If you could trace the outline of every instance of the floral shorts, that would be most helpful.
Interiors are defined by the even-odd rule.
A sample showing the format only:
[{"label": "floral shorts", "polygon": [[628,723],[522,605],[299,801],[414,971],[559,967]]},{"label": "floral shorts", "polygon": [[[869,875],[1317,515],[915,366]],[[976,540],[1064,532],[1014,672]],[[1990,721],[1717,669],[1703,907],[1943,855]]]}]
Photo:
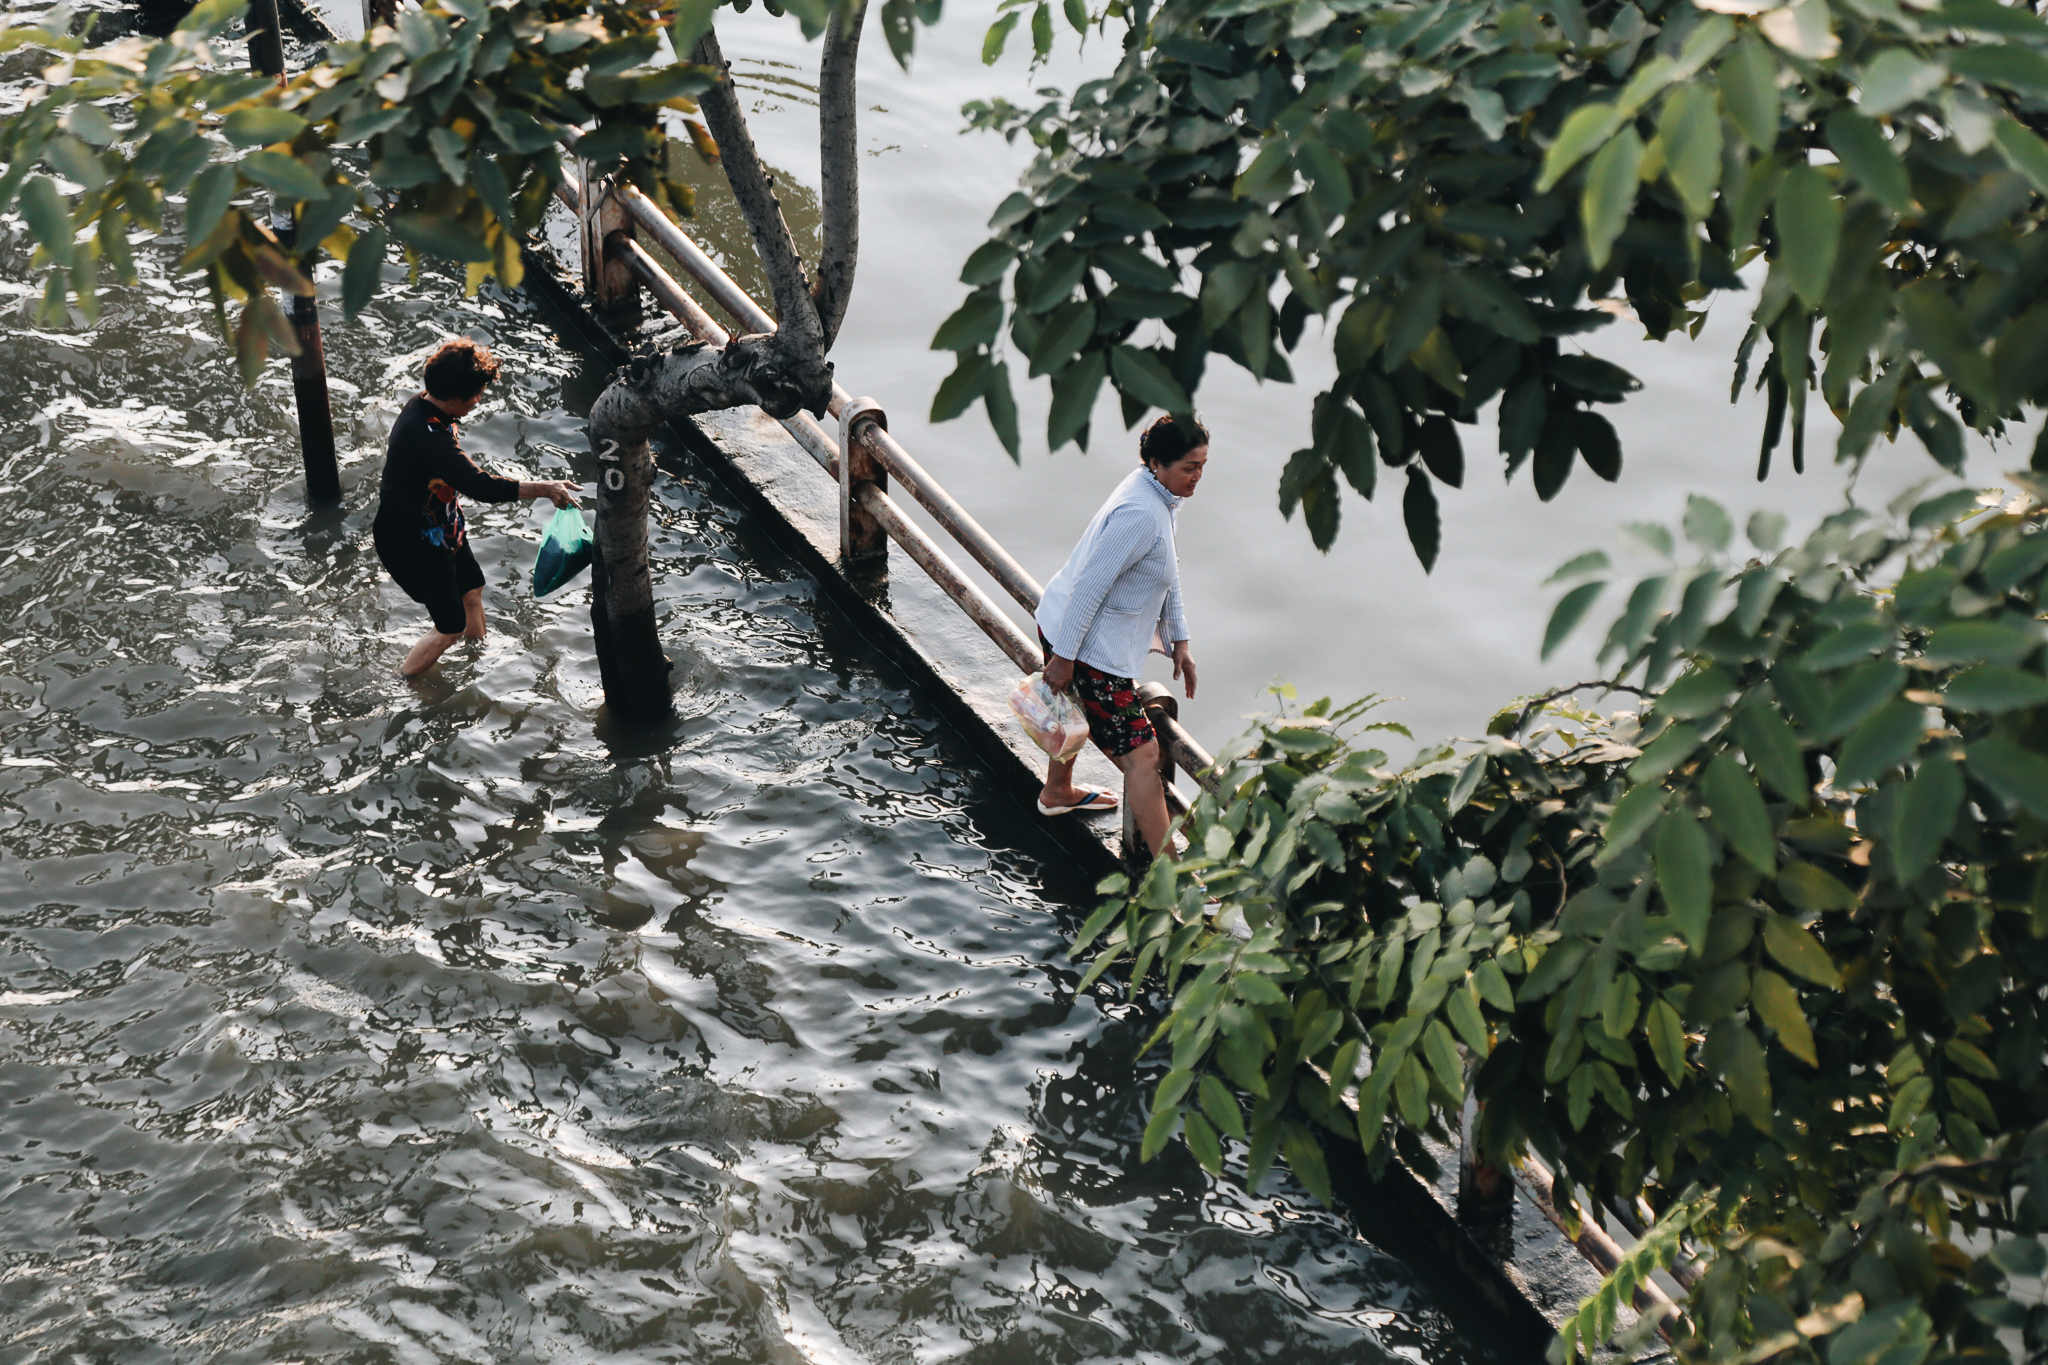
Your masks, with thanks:
[{"label": "floral shorts", "polygon": [[[1093,741],[1110,758],[1117,759],[1155,741],[1156,735],[1153,725],[1145,714],[1133,679],[1109,674],[1077,660],[1070,690],[1081,700]],[[1050,657],[1053,650],[1041,631],[1039,637],[1043,651]]]}]

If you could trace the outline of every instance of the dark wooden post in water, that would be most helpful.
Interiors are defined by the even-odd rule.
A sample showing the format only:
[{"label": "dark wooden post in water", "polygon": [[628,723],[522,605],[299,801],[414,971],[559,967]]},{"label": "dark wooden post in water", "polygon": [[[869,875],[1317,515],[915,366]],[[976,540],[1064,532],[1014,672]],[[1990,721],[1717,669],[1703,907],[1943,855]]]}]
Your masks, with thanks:
[{"label": "dark wooden post in water", "polygon": [[886,573],[888,537],[883,527],[859,497],[862,484],[870,484],[886,494],[888,486],[887,472],[870,444],[877,430],[887,431],[887,415],[873,399],[864,397],[847,401],[841,408],[841,465],[838,482],[838,496],[841,561],[848,568],[859,567],[878,577]]},{"label": "dark wooden post in water", "polygon": [[[315,504],[334,504],[342,499],[322,339],[316,299],[310,294],[291,298],[290,312],[299,352],[290,359],[308,499]],[[284,57],[277,0],[250,0],[247,23],[252,70],[283,83]],[[296,235],[291,213],[273,200],[272,229],[287,254],[294,254]]]}]

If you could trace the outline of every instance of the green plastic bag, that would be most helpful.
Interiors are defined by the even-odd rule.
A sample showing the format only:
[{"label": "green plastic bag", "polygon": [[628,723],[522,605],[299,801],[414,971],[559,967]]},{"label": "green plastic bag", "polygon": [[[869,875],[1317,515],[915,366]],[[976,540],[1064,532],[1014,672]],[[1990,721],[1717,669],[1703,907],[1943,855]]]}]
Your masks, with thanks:
[{"label": "green plastic bag", "polygon": [[533,573],[533,590],[536,597],[544,596],[560,588],[590,564],[593,551],[592,539],[581,510],[571,507],[558,510],[550,521],[540,546]]}]

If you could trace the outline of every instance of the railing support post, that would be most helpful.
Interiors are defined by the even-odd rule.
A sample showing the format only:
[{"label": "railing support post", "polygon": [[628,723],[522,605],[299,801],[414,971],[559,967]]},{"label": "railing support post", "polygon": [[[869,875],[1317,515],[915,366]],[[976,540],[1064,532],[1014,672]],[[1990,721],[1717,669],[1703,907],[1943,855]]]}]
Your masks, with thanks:
[{"label": "railing support post", "polygon": [[[1169,688],[1155,680],[1140,684],[1137,690],[1142,710],[1153,722],[1157,736],[1158,768],[1170,815],[1180,815],[1187,809],[1175,786],[1177,769],[1171,746],[1167,741],[1164,722],[1178,720],[1178,701]],[[1133,804],[1126,800],[1122,806],[1122,830],[1126,863],[1134,869],[1141,869],[1150,863],[1151,857],[1142,834],[1138,829]]]},{"label": "railing support post", "polygon": [[858,499],[860,484],[871,484],[884,493],[888,492],[887,471],[875,455],[870,444],[875,430],[887,431],[887,414],[872,398],[861,397],[844,403],[840,417],[840,469],[838,488],[841,563],[849,567],[862,566],[886,572],[888,538],[883,527]]},{"label": "railing support post", "polygon": [[608,241],[615,233],[630,238],[635,237],[633,222],[608,179],[591,179],[589,162],[577,160],[580,207],[578,218],[583,290],[587,299],[594,305],[609,310],[638,311],[640,304],[640,284],[631,269],[608,249]]}]

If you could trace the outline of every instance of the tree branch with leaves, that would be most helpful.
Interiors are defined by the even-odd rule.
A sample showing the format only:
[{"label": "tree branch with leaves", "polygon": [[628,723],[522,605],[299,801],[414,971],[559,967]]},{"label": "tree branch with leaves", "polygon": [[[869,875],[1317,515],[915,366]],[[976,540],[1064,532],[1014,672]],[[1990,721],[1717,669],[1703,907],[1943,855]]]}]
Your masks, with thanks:
[{"label": "tree branch with leaves", "polygon": [[[1326,549],[1339,531],[1339,479],[1370,500],[1385,470],[1401,472],[1404,519],[1419,559],[1432,566],[1441,540],[1437,487],[1463,484],[1468,429],[1490,414],[1506,478],[1527,467],[1539,499],[1555,499],[1578,463],[1603,480],[1619,477],[1624,451],[1603,408],[1640,389],[1633,376],[1582,349],[1582,339],[1630,315],[1654,341],[1694,332],[1717,297],[1748,292],[1752,324],[1734,359],[1738,391],[1752,371],[1768,399],[1758,476],[1789,433],[1791,464],[1804,467],[1804,411],[1815,392],[1844,423],[1837,458],[1860,462],[1876,438],[1911,430],[1945,468],[1960,468],[1964,428],[1992,435],[2048,397],[2043,192],[2048,190],[2048,22],[1993,0],[1904,5],[1873,0],[1621,0],[1300,6],[1280,0],[1168,0],[1067,16],[1124,40],[1116,72],[1029,111],[997,100],[968,106],[976,123],[1042,150],[961,276],[974,291],[932,343],[961,356],[931,415],[950,419],[979,398],[1016,456],[1012,359],[1052,383],[1047,444],[1086,443],[1096,398],[1107,381],[1129,425],[1151,408],[1188,413],[1213,355],[1268,381],[1291,382],[1288,356],[1307,344],[1333,350],[1338,379],[1313,401],[1312,441],[1281,470],[1278,501]],[[1035,52],[1050,50],[1052,9],[1031,7]],[[1024,11],[1013,7],[989,31],[992,60]]]}]

